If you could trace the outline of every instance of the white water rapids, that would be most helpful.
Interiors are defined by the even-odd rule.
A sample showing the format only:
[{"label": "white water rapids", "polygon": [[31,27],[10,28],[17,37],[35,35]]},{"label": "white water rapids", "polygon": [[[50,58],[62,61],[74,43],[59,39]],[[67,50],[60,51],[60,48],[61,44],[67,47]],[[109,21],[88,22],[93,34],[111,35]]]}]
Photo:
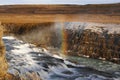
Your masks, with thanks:
[{"label": "white water rapids", "polygon": [[[53,53],[48,53],[50,52],[44,49],[35,47],[36,46],[28,43],[26,43],[11,36],[6,36],[2,38],[6,46],[6,56],[9,66],[8,72],[12,74],[16,74],[16,72],[20,75],[22,75],[28,72],[30,73],[33,72],[38,73],[36,74],[42,78],[42,80],[120,80],[120,68],[119,70],[120,65],[116,64],[112,64],[108,65],[108,66],[106,65],[110,63],[109,62],[104,64],[100,62],[102,62],[103,61],[92,60],[87,58],[87,59],[78,58],[74,58],[76,60],[80,63],[79,64],[75,64],[69,61],[70,58],[67,59],[62,59],[48,55]],[[104,67],[105,64],[106,71],[100,71],[100,69]],[[109,70],[115,69],[117,70],[115,70],[110,72],[106,69],[108,68],[112,68]],[[97,64],[97,63],[101,63],[98,65]],[[97,65],[98,67],[97,69]],[[117,67],[118,69],[116,69]]]}]

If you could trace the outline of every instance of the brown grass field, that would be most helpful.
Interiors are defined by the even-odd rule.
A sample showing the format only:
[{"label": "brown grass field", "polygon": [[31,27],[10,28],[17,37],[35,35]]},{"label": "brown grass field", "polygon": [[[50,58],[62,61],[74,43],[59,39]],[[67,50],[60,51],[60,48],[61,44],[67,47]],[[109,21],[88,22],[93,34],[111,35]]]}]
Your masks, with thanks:
[{"label": "brown grass field", "polygon": [[120,23],[120,3],[116,4],[107,4],[91,5],[6,5],[0,6],[0,21],[3,23],[34,23],[51,22],[92,22],[109,23]]},{"label": "brown grass field", "polygon": [[114,16],[99,14],[53,14],[55,15],[51,14],[47,14],[33,15],[29,14],[27,15],[11,14],[6,15],[8,14],[0,14],[0,21],[3,23],[36,23],[51,22],[91,22],[106,23],[118,23],[119,25],[120,21],[120,16]]}]

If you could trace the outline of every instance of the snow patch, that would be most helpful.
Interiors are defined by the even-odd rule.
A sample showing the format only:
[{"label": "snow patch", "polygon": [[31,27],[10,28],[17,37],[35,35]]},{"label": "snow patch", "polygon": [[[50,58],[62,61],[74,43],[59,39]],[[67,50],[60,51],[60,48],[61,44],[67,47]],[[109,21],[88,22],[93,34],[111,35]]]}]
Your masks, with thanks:
[{"label": "snow patch", "polygon": [[66,29],[79,30],[79,29],[84,30],[89,29],[94,32],[103,32],[103,30],[109,31],[108,32],[108,34],[115,33],[120,33],[120,24],[105,24],[99,23],[95,23],[85,22],[87,23],[83,22],[69,22],[65,24],[66,28],[65,26]]}]

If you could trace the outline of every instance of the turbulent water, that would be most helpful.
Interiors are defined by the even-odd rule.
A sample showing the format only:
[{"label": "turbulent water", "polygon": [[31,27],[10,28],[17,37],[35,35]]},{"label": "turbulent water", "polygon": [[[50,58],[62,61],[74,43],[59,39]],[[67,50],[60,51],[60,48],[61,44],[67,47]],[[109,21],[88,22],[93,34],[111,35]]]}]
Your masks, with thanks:
[{"label": "turbulent water", "polygon": [[53,53],[51,53],[45,49],[41,48],[38,48],[31,44],[27,43],[26,43],[15,38],[10,36],[4,36],[3,39],[5,43],[6,47],[6,56],[9,66],[8,72],[15,75],[16,73],[20,75],[21,75],[25,74],[29,72],[30,73],[34,72],[44,80],[120,80],[120,65],[105,61],[98,60],[86,58],[76,57],[70,56],[66,56],[66,58],[56,57],[54,56],[56,55],[49,55]]}]

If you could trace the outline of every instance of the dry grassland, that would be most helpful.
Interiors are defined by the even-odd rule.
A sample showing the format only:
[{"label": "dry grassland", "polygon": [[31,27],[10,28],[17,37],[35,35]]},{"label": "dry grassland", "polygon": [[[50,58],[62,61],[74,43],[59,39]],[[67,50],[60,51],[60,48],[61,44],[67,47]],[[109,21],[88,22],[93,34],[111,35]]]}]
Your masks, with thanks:
[{"label": "dry grassland", "polygon": [[8,14],[0,14],[0,21],[3,23],[36,23],[51,22],[90,22],[105,23],[115,23],[119,24],[120,22],[120,16],[107,15],[97,14],[46,14],[34,15],[30,14],[26,15],[10,14],[6,15]]}]

